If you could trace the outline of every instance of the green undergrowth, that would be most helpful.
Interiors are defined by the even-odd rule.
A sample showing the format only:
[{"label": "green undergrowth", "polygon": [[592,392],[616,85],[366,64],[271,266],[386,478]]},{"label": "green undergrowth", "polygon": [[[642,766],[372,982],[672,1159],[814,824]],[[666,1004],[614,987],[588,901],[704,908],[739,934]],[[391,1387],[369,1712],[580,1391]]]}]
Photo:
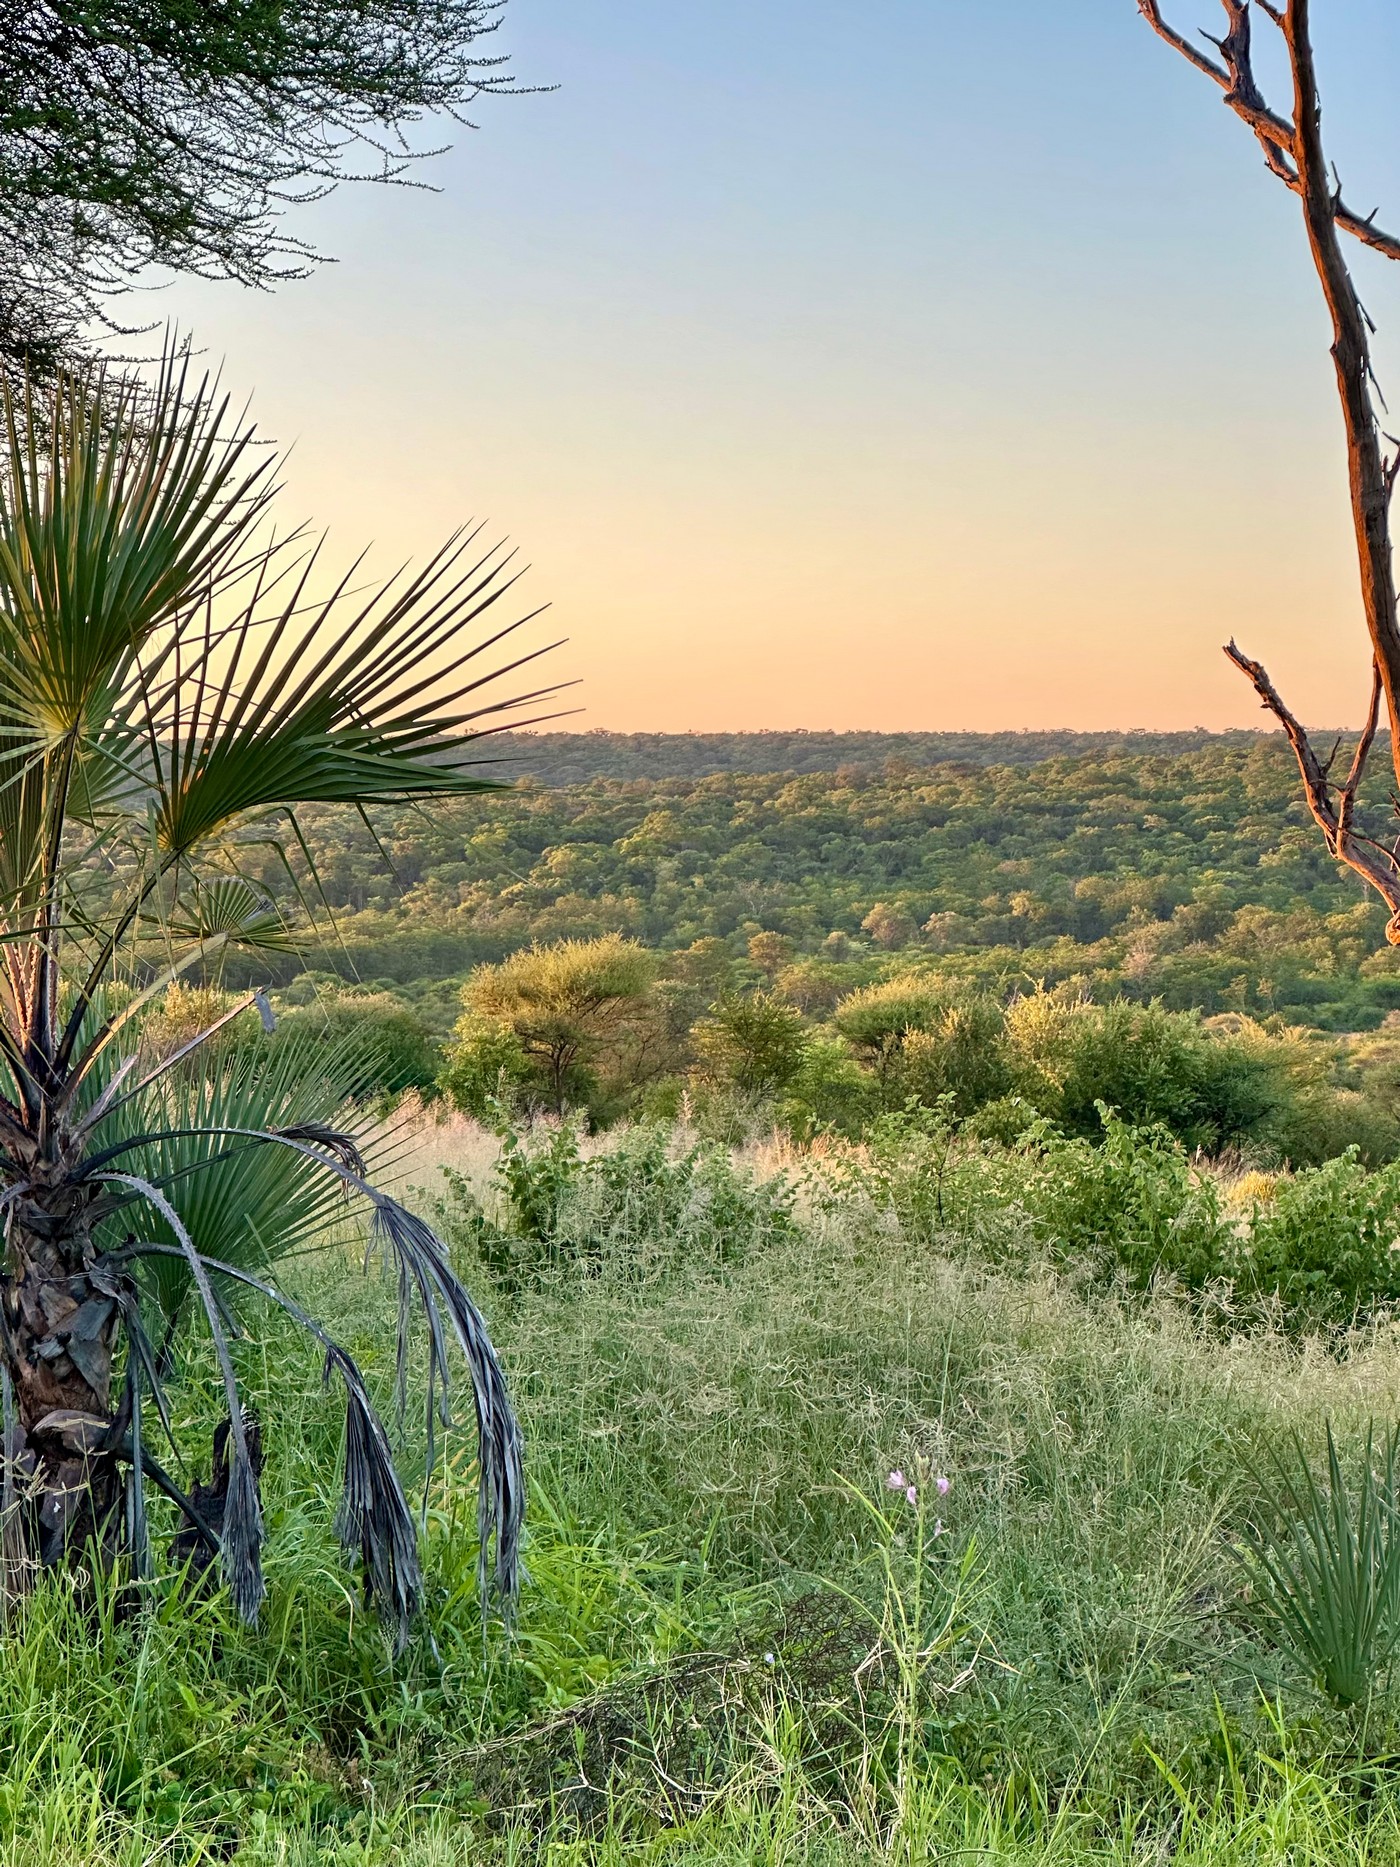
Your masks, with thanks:
[{"label": "green undergrowth", "polygon": [[807,1165],[804,1176],[811,1203],[849,1233],[884,1225],[943,1252],[969,1252],[1004,1264],[1053,1263],[1066,1274],[1141,1291],[1165,1284],[1207,1297],[1234,1316],[1267,1314],[1298,1336],[1321,1330],[1340,1335],[1400,1301],[1400,1162],[1368,1170],[1353,1148],[1321,1165],[1292,1172],[1244,1171],[1242,1162],[1205,1160],[1160,1126],[1133,1127],[1101,1103],[1096,1138],[1068,1134],[1019,1105],[1003,1109],[1001,1134],[950,1120],[946,1109],[911,1108],[876,1121],[859,1147],[841,1147]]},{"label": "green undergrowth", "polygon": [[[331,1531],[341,1424],[304,1341],[274,1322],[239,1348],[268,1436],[268,1601],[257,1629],[238,1628],[220,1596],[156,1585],[143,1608],[50,1583],[0,1631],[0,1862],[446,1863],[467,1860],[856,1863],[898,1861],[1400,1861],[1400,1732],[1383,1693],[1359,1736],[1276,1642],[1241,1558],[1269,1446],[1298,1441],[1320,1457],[1330,1419],[1343,1465],[1355,1471],[1370,1423],[1396,1416],[1400,1361],[1387,1313],[1320,1335],[1105,1275],[1088,1229],[1072,1251],[1024,1224],[999,1256],[971,1210],[914,1208],[891,1163],[866,1157],[867,1180],[755,1195],[760,1176],[679,1150],[664,1171],[643,1137],[578,1208],[612,1248],[532,1256],[529,1276],[493,1277],[481,1227],[457,1233],[459,1265],[486,1301],[526,1424],[531,1493],[527,1586],[513,1633],[480,1625],[470,1433],[459,1425],[426,1492],[427,1623],[399,1658],[359,1597]],[[393,1376],[392,1292],[354,1267],[346,1255],[300,1267],[299,1280],[390,1401]],[[191,1457],[206,1440],[214,1396],[177,1382],[177,1430]],[[753,1221],[740,1251],[711,1249],[714,1202]],[[682,1250],[687,1210],[700,1230],[694,1252]]]}]

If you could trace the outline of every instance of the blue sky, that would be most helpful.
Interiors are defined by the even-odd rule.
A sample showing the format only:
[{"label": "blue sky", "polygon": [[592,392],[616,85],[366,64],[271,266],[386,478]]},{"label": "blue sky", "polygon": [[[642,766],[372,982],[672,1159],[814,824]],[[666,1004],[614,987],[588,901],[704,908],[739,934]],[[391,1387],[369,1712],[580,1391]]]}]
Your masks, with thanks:
[{"label": "blue sky", "polygon": [[[1149,34],[1129,0],[869,0],[859,9],[813,0],[716,0],[706,7],[626,0],[510,0],[499,38],[522,80],[557,90],[479,106],[478,128],[421,171],[441,192],[347,189],[293,221],[338,262],[269,296],[182,281],[150,300],[153,313],[187,325],[279,440],[293,444],[286,509],[325,524],[346,555],[372,537],[382,566],[423,553],[465,515],[487,516],[532,559],[531,591],[570,640],[558,668],[583,679],[584,725],[669,728],[1230,724],[1258,717],[1218,644],[1234,632],[1318,721],[1355,718],[1366,670],[1324,319],[1293,202],[1211,88]],[[1316,0],[1330,145],[1351,196],[1400,222],[1400,162],[1391,132],[1400,55],[1400,8],[1369,0]],[[1400,399],[1400,271],[1362,255],[1358,273]],[[1177,20],[1216,24],[1207,0],[1181,0]]]}]

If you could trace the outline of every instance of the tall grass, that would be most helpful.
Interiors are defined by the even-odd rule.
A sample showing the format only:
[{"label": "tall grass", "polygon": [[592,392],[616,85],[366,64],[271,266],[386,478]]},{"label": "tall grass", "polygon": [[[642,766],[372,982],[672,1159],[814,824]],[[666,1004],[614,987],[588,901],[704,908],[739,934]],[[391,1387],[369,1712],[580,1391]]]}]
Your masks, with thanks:
[{"label": "tall grass", "polygon": [[[1251,1609],[1235,1546],[1262,1502],[1251,1473],[1292,1433],[1316,1446],[1330,1418],[1343,1463],[1355,1470],[1368,1422],[1400,1413],[1395,1332],[1383,1317],[1338,1342],[1239,1328],[1166,1295],[1115,1293],[1028,1238],[1014,1266],[903,1228],[869,1188],[850,1187],[728,1258],[708,1247],[688,1259],[668,1231],[653,1261],[625,1198],[626,1242],[495,1291],[464,1230],[462,1269],[488,1298],[526,1424],[532,1490],[529,1586],[514,1640],[481,1646],[466,1431],[428,1497],[429,1628],[399,1659],[350,1589],[328,1528],[338,1423],[304,1343],[272,1320],[241,1347],[277,1456],[269,1461],[269,1601],[258,1629],[238,1628],[218,1597],[156,1595],[141,1615],[49,1584],[0,1633],[0,1862],[445,1862],[524,1859],[682,1862],[1099,1861],[1400,1861],[1400,1796],[1374,1755],[1396,1739],[1382,1707],[1367,1755]],[[387,1395],[394,1374],[389,1292],[351,1273],[346,1259],[304,1266],[302,1279]],[[948,1478],[935,1526],[884,1485],[891,1470]],[[183,1388],[180,1427],[191,1448],[215,1414],[211,1394]]]}]

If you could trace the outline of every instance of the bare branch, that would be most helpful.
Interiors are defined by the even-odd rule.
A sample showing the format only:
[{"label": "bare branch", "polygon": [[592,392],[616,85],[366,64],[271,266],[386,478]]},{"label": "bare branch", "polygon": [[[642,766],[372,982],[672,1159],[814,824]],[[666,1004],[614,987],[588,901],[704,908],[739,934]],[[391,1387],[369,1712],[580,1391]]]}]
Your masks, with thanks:
[{"label": "bare branch", "polygon": [[[1253,75],[1249,31],[1249,16],[1244,0],[1223,0],[1230,26],[1224,38],[1216,41],[1226,62],[1222,65],[1206,56],[1163,19],[1158,0],[1138,0],[1139,11],[1154,32],[1225,93],[1224,100],[1258,138],[1267,167],[1294,193],[1303,194],[1297,163],[1296,125],[1269,108]],[[1400,239],[1375,225],[1375,213],[1363,216],[1350,208],[1336,191],[1332,197],[1331,216],[1340,230],[1389,259],[1400,261]],[[1283,32],[1289,32],[1289,22],[1282,10],[1255,0]]]},{"label": "bare branch", "polygon": [[1269,109],[1253,78],[1249,52],[1249,14],[1242,0],[1223,0],[1230,26],[1224,39],[1216,41],[1226,62],[1222,66],[1204,55],[1162,18],[1159,0],[1138,0],[1140,13],[1156,33],[1225,92],[1225,101],[1261,138],[1267,138],[1279,148],[1292,154],[1294,139],[1293,125]]},{"label": "bare branch", "polygon": [[1338,240],[1333,194],[1321,138],[1319,94],[1310,38],[1308,0],[1290,0],[1284,24],[1294,79],[1300,189],[1312,257],[1334,327],[1332,353],[1345,425],[1353,516],[1366,621],[1383,684],[1392,739],[1392,760],[1400,755],[1400,628],[1393,568],[1389,516],[1391,484],[1371,393],[1372,370],[1366,322]]},{"label": "bare branch", "polygon": [[1227,657],[1251,681],[1264,707],[1276,717],[1295,754],[1310,812],[1323,833],[1330,852],[1365,880],[1386,901],[1391,917],[1386,930],[1389,943],[1400,945],[1400,868],[1392,857],[1383,864],[1372,851],[1377,847],[1368,838],[1358,838],[1351,829],[1355,797],[1377,727],[1381,686],[1379,671],[1375,672],[1369,717],[1346,780],[1334,805],[1330,784],[1305,729],[1284,702],[1261,663],[1245,655],[1232,640],[1223,649]]},{"label": "bare branch", "polygon": [[[1225,653],[1250,681],[1289,739],[1301,774],[1308,806],[1335,857],[1349,866],[1383,897],[1390,911],[1387,940],[1400,946],[1400,855],[1382,847],[1354,828],[1356,798],[1379,725],[1382,698],[1391,741],[1390,758],[1400,780],[1400,610],[1393,563],[1390,504],[1400,469],[1400,447],[1388,458],[1377,411],[1385,409],[1370,355],[1371,324],[1348,268],[1340,237],[1344,232],[1392,259],[1400,260],[1400,240],[1376,227],[1374,214],[1361,218],[1346,206],[1337,174],[1327,163],[1321,132],[1321,105],[1310,30],[1310,0],[1221,0],[1227,23],[1218,63],[1200,53],[1162,19],[1159,0],[1137,0],[1139,11],[1156,34],[1225,92],[1224,100],[1255,134],[1268,166],[1302,202],[1310,253],[1333,326],[1331,351],[1345,427],[1350,494],[1364,614],[1371,646],[1372,690],[1366,721],[1345,782],[1334,788],[1330,774],[1335,755],[1321,763],[1304,729],[1284,704],[1262,666],[1230,644]],[[1271,111],[1253,74],[1251,41],[1252,3],[1279,29],[1287,50],[1293,89],[1291,119]]]},{"label": "bare branch", "polygon": [[1182,35],[1165,22],[1161,14],[1158,0],[1138,0],[1139,11],[1154,31],[1200,71],[1228,91],[1230,84],[1229,75],[1225,70],[1203,54]]}]

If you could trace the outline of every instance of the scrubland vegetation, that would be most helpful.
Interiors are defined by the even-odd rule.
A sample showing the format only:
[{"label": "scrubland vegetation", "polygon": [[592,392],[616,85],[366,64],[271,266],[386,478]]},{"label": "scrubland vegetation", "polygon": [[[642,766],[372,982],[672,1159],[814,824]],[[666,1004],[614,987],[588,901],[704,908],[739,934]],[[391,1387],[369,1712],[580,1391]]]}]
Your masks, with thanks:
[{"label": "scrubland vegetation", "polygon": [[1143,0],[1145,24],[1217,84],[1303,207],[1342,399],[1372,697],[1349,761],[1310,736],[1250,654],[1225,649],[1291,744],[1244,735],[595,737],[497,741],[516,790],[485,797],[475,735],[552,703],[552,685],[481,692],[537,659],[502,611],[513,555],[460,531],[424,568],[363,595],[356,571],[318,600],[294,528],[262,531],[275,463],[175,348],[149,380],[80,363],[109,293],[162,267],[268,285],[312,256],[278,216],[358,169],[402,180],[416,122],[513,85],[486,47],[499,4],[331,5],[178,31],[97,8],[6,44],[25,155],[0,190],[16,260],[0,284],[0,938],[0,1866],[578,1861],[888,1867],[907,1862],[1400,1863],[1400,857],[1379,752],[1400,782],[1400,651],[1389,510],[1397,474],[1344,237],[1397,260],[1400,241],[1347,204],[1325,152],[1307,5],[1261,5],[1291,67],[1292,117],[1270,110],[1253,71],[1249,6],[1229,0],[1219,65]]},{"label": "scrubland vegetation", "polygon": [[[323,892],[336,917],[334,935],[311,960],[333,973],[404,993],[438,1037],[455,1019],[455,987],[473,967],[534,943],[618,934],[676,956],[705,939],[722,939],[737,957],[758,932],[781,934],[812,978],[802,988],[808,998],[870,982],[905,963],[929,965],[997,994],[1084,979],[1095,995],[1261,1017],[1347,1032],[1375,1028],[1400,1004],[1400,960],[1384,947],[1384,909],[1330,859],[1296,794],[1296,769],[1279,738],[1241,733],[1157,751],[1120,744],[1027,760],[1015,734],[985,740],[979,757],[923,765],[884,756],[872,735],[860,755],[819,771],[761,767],[657,779],[635,753],[628,774],[550,787],[530,779],[509,796],[453,799],[426,812],[375,807],[368,826],[347,809],[308,807],[303,825],[315,880],[298,850],[288,852],[299,886]],[[278,900],[296,901],[277,851],[251,846],[242,863]],[[1383,827],[1387,805],[1380,786],[1362,800]],[[585,736],[597,761],[614,747],[611,735]]]},{"label": "scrubland vegetation", "polygon": [[[848,876],[833,855],[782,885],[825,908],[739,916],[739,864],[697,857],[695,893],[734,891],[710,923],[541,919],[477,946],[484,908],[427,906],[422,878],[382,908],[335,902],[343,945],[282,964],[272,1033],[223,979],[171,984],[144,1013],[143,1055],[170,1056],[201,1032],[200,1069],[227,1081],[326,1046],[404,1184],[484,1309],[522,1419],[529,1487],[525,1585],[513,1628],[482,1627],[470,1408],[430,1474],[413,1417],[393,1443],[409,1496],[423,1498],[423,1614],[402,1649],[356,1589],[334,1541],[344,1419],[322,1390],[320,1355],[289,1319],[233,1343],[240,1389],[262,1424],[266,1604],[249,1627],[209,1579],[52,1576],[10,1613],[0,1723],[0,1860],[435,1863],[523,1859],[712,1862],[1400,1860],[1392,1665],[1400,1635],[1395,1453],[1400,1285],[1400,1036],[1386,1020],[1390,961],[1370,958],[1373,913],[1301,843],[1273,850],[1295,901],[1251,909],[1246,821],[1183,801],[1180,897],[1127,908],[1133,846],[1145,876],[1166,845],[1129,825],[1108,929],[1040,972],[1042,949],[946,939],[949,894]],[[357,1271],[365,1240],[347,1215],[322,1250],[281,1262],[278,1285],[350,1350],[383,1417],[395,1417],[394,1289]],[[456,836],[463,864],[520,861],[521,824],[574,806],[539,789],[377,824],[396,863],[407,835]],[[984,773],[813,777],[813,793],[848,812],[851,867],[871,859],[870,810]],[[194,1472],[221,1401],[201,1357],[178,1352],[166,1382],[176,1440]],[[1232,1001],[1205,988],[1241,927],[1269,924],[1284,1010],[1252,969]],[[932,829],[911,801],[904,861],[986,863],[988,830]],[[354,836],[331,810],[317,816],[305,886],[344,893]],[[368,923],[415,954],[440,937],[458,964],[415,977],[363,971]],[[1157,939],[1181,989],[1104,957]],[[1230,783],[1284,784],[1268,746],[1241,751]],[[633,870],[659,916],[666,856]],[[150,1497],[153,1541],[170,1550],[175,1509]],[[1311,978],[1329,992],[1328,1029],[1302,1015]],[[649,787],[606,793],[645,821]],[[754,839],[781,864],[781,828],[771,817]],[[562,870],[576,859],[552,844],[532,861]]]},{"label": "scrubland vegetation", "polygon": [[[513,1636],[481,1638],[466,1433],[427,1492],[427,1620],[400,1656],[344,1583],[327,1521],[339,1424],[321,1390],[318,1359],[291,1324],[238,1351],[272,1449],[266,1484],[268,1602],[257,1628],[240,1626],[221,1594],[155,1587],[148,1610],[85,1606],[61,1578],[30,1599],[6,1631],[0,1769],[8,1861],[416,1862],[522,1858],[673,1861],[1104,1860],[1387,1861],[1400,1856],[1388,1658],[1400,1623],[1382,1602],[1359,1698],[1338,1698],[1314,1653],[1282,1624],[1259,1552],[1286,1553],[1291,1512],[1270,1457],[1299,1444],[1326,1487],[1325,1423],[1332,1423],[1346,1497],[1360,1488],[1369,1422],[1394,1416],[1399,1378],[1388,1298],[1400,1184],[1348,1161],[1290,1176],[1197,1167],[1168,1137],[1113,1125],[1099,1146],[1041,1129],[1013,1144],[976,1138],[935,1111],[887,1118],[861,1143],[729,1149],[689,1131],[630,1126],[598,1142],[555,1124],[493,1140],[460,1121],[426,1131],[417,1192],[488,1308],[527,1430],[531,1498],[527,1584]],[[394,1379],[388,1292],[348,1272],[352,1235],[288,1280],[316,1303],[386,1397]],[[178,1383],[180,1423],[201,1418],[213,1396]],[[1395,1587],[1385,1548],[1367,1574]]]}]

